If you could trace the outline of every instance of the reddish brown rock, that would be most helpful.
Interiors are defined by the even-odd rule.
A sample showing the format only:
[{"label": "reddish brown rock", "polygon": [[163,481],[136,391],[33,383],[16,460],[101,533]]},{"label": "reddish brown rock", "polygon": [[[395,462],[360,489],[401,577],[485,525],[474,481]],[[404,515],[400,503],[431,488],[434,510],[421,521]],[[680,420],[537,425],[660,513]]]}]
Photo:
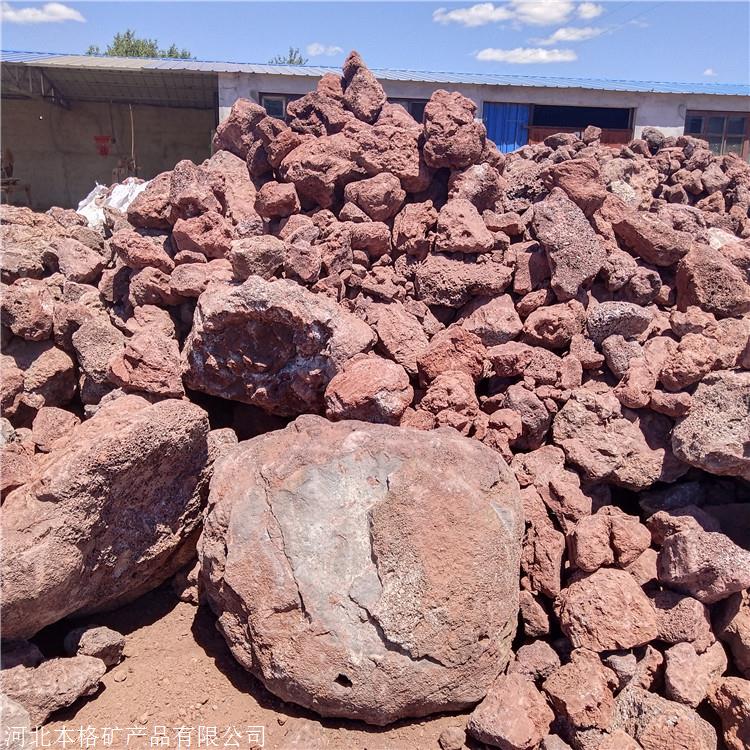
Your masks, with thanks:
[{"label": "reddish brown rock", "polygon": [[191,557],[200,521],[200,512],[208,462],[208,419],[201,409],[184,401],[166,400],[152,406],[137,396],[123,396],[100,408],[94,416],[72,430],[67,440],[60,441],[35,466],[35,481],[9,494],[3,506],[2,529],[5,553],[2,560],[2,611],[5,638],[26,637],[69,614],[100,611],[121,605],[154,588],[169,577]]},{"label": "reddish brown rock", "polygon": [[709,703],[713,709],[720,717],[723,730],[723,739],[728,750],[745,750],[750,744],[750,681],[735,677],[726,677],[714,685],[709,691]]},{"label": "reddish brown rock", "polygon": [[[493,209],[504,193],[507,184],[496,168],[487,163],[479,163],[470,166],[463,170],[452,172],[448,184],[450,199],[464,199],[469,201],[481,212]],[[487,227],[492,231],[503,231],[502,226],[512,229],[518,229],[507,218],[496,228]],[[519,234],[524,230],[516,231],[512,234]]]},{"label": "reddish brown rock", "polygon": [[230,281],[235,275],[228,260],[217,259],[207,263],[188,263],[176,267],[170,276],[170,291],[173,295],[183,298],[197,298],[207,287],[211,281]]},{"label": "reddish brown rock", "polygon": [[430,255],[416,267],[414,281],[417,298],[429,305],[439,305],[455,308],[463,307],[473,297],[503,294],[510,283],[512,276],[511,268],[486,256],[478,256],[487,259],[484,263],[473,259],[469,260],[463,257],[436,253]]},{"label": "reddish brown rock", "polygon": [[462,319],[461,326],[467,330],[477,335],[486,347],[490,347],[506,343],[518,337],[522,329],[522,323],[516,311],[511,297],[507,294],[497,297],[475,298],[471,303],[461,310]]},{"label": "reddish brown rock", "polygon": [[417,359],[428,349],[429,341],[424,329],[416,317],[409,312],[401,303],[393,302],[389,304],[376,304],[371,307],[368,319],[372,316],[372,323],[378,336],[377,348],[403,367],[411,375],[417,374]]},{"label": "reddish brown rock", "polygon": [[226,150],[220,150],[215,152],[205,164],[206,169],[219,173],[224,176],[225,186],[225,216],[236,226],[239,237],[262,232],[262,222],[254,208],[256,189],[250,177],[245,160]]},{"label": "reddish brown rock", "polygon": [[636,337],[647,329],[653,318],[653,313],[649,310],[633,303],[621,302],[603,302],[589,308],[586,318],[586,326],[589,336],[596,344],[600,344],[610,336],[619,335],[626,339],[631,339]]},{"label": "reddish brown rock", "polygon": [[576,158],[563,161],[550,168],[549,178],[552,186],[560,187],[577,206],[589,217],[600,208],[607,195],[600,172],[598,163],[593,159]]},{"label": "reddish brown rock", "polygon": [[274,219],[286,217],[300,211],[300,201],[293,184],[270,181],[262,185],[256,196],[255,208],[259,215],[267,219]]},{"label": "reddish brown rock", "polygon": [[667,267],[673,265],[689,252],[693,245],[692,235],[674,229],[660,220],[653,214],[631,210],[624,212],[612,222],[612,227],[619,240],[635,255],[652,264],[661,267]]},{"label": "reddish brown rock", "polygon": [[79,424],[80,420],[74,413],[52,406],[44,406],[37,412],[32,424],[32,439],[36,445],[38,450],[45,453],[49,452],[54,447],[54,443],[59,439],[67,437],[71,430]]},{"label": "reddish brown rock", "polygon": [[171,174],[169,198],[174,219],[181,218],[190,218],[212,210],[223,215],[225,202],[225,180],[222,174],[201,166],[197,166],[188,160],[182,160],[176,164]]},{"label": "reddish brown rock", "polygon": [[15,335],[30,341],[43,341],[52,337],[53,323],[54,300],[49,288],[45,281],[32,279],[20,279],[3,289],[0,301],[0,312],[4,323]]},{"label": "reddish brown rock", "polygon": [[[377,724],[471,705],[482,699],[507,661],[517,618],[517,570],[522,519],[516,481],[497,453],[448,429],[428,432],[350,421],[334,423],[306,414],[285,429],[248,441],[226,457],[212,482],[210,505],[200,548],[202,580],[220,629],[237,659],[279,697],[313,708],[317,713],[354,718]],[[415,613],[439,609],[441,618],[421,618]],[[323,530],[310,546],[310,527]],[[361,659],[362,649],[375,658]]]},{"label": "reddish brown rock", "polygon": [[594,481],[606,481],[634,489],[644,489],[657,481],[672,481],[684,473],[685,469],[673,456],[667,441],[672,426],[664,416],[647,413],[637,415],[633,412],[624,413],[615,396],[609,393],[598,394],[583,388],[573,392],[571,397],[555,417],[552,434],[554,442],[564,450],[568,461],[581,469],[586,477]]},{"label": "reddish brown rock", "polygon": [[721,252],[702,246],[685,255],[678,264],[676,277],[677,287],[677,304],[679,309],[685,311],[690,305],[696,305],[707,311],[715,314],[719,317],[738,316],[750,310],[750,284],[739,268],[732,264]]},{"label": "reddish brown rock", "polygon": [[353,50],[344,62],[344,84],[343,101],[346,107],[359,119],[370,124],[376,120],[382,107],[386,102],[386,95],[381,85],[366,66],[357,52]]},{"label": "reddish brown rock", "polygon": [[603,568],[574,582],[560,594],[556,602],[562,629],[575,647],[585,648],[595,651],[603,651],[634,647],[647,643],[657,637],[658,629],[655,613],[648,598],[632,577],[626,572],[614,569]]},{"label": "reddish brown rock", "polygon": [[509,673],[517,673],[536,683],[543,681],[560,667],[560,657],[546,641],[538,640],[520,647],[508,669]]},{"label": "reddish brown rock", "polygon": [[485,350],[479,337],[457,326],[453,326],[440,332],[433,337],[424,353],[418,359],[418,366],[420,377],[424,383],[429,383],[443,372],[454,371],[464,372],[471,376],[476,382],[483,374]]},{"label": "reddish brown rock", "polygon": [[110,245],[117,255],[126,266],[134,270],[138,270],[148,267],[153,267],[168,273],[174,268],[174,262],[157,240],[126,229],[121,229],[110,238]]},{"label": "reddish brown rock", "polygon": [[722,603],[715,626],[716,634],[729,648],[737,668],[746,678],[750,678],[750,592],[736,593]]},{"label": "reddish brown rock", "polygon": [[635,561],[638,556],[648,548],[651,542],[651,535],[647,527],[641,524],[637,516],[629,516],[614,506],[609,506],[601,509],[593,515],[582,518],[576,526],[570,538],[571,560],[578,568],[587,572],[592,572],[603,566],[614,565],[623,568]]},{"label": "reddish brown rock", "polygon": [[[534,638],[548,635],[550,631],[550,623],[549,616],[537,597],[534,596],[530,591],[521,590],[519,600],[519,606],[524,634],[528,637]],[[548,645],[543,641],[538,641],[539,648]],[[525,548],[522,554],[522,567],[525,554]]]},{"label": "reddish brown rock", "polygon": [[110,359],[108,376],[111,382],[127,391],[144,392],[167,398],[184,396],[184,390],[181,377],[181,367],[179,347],[175,339],[153,328],[147,328],[127,340],[124,347]]},{"label": "reddish brown rock", "polygon": [[393,424],[398,423],[406,408],[410,405],[414,395],[407,372],[400,365],[372,354],[354,357],[345,364],[342,370],[333,377],[327,386],[324,396],[326,415],[332,420],[351,419],[359,419],[370,422]]},{"label": "reddish brown rock", "polygon": [[500,675],[490,688],[486,697],[472,713],[469,718],[467,729],[471,736],[489,745],[507,750],[533,750],[548,732],[553,720],[554,716],[545,699],[532,682],[518,674]]},{"label": "reddish brown rock", "polygon": [[676,592],[664,589],[649,594],[656,613],[657,625],[659,633],[659,639],[669,644],[688,643],[692,644],[698,653],[705,651],[715,640],[711,627],[710,613],[707,607],[696,599]]},{"label": "reddish brown rock", "polygon": [[484,148],[486,135],[485,127],[475,119],[476,105],[468,98],[458,93],[449,93],[443,90],[437,90],[432,95],[424,110],[424,131],[425,135],[424,156],[426,164],[433,168],[447,167],[453,169],[461,169],[478,162]]},{"label": "reddish brown rock", "polygon": [[683,461],[713,474],[736,476],[750,480],[750,457],[744,448],[750,441],[750,421],[748,417],[748,405],[750,401],[750,373],[739,371],[721,371],[706,376],[695,390],[688,414],[679,420],[675,426],[672,437],[672,445],[676,456]]},{"label": "reddish brown rock", "polygon": [[[200,253],[209,258],[224,258],[230,250],[233,234],[231,227],[224,217],[214,211],[210,211],[188,219],[178,219],[174,226],[172,234],[172,239],[178,251],[183,252],[190,251]],[[171,270],[167,267],[158,266],[166,271]],[[157,265],[152,262],[148,265]]]},{"label": "reddish brown rock", "polygon": [[602,664],[597,654],[585,649],[575,649],[571,655],[571,661],[558,669],[544,681],[543,689],[549,698],[559,717],[564,717],[575,729],[584,729],[595,728],[603,730],[609,729],[613,721],[614,703],[613,691],[617,684],[616,674]]},{"label": "reddish brown rock", "polygon": [[575,298],[581,288],[591,282],[601,269],[606,259],[606,252],[603,244],[590,225],[580,208],[573,203],[560,188],[555,188],[548,197],[535,205],[532,225],[536,236],[546,253],[552,274],[551,285],[559,301],[565,301]]},{"label": "reddish brown rock", "polygon": [[171,219],[171,206],[169,200],[171,177],[171,172],[164,172],[159,174],[151,180],[146,188],[132,201],[127,210],[128,221],[135,227],[150,229],[170,229],[173,223]]},{"label": "reddish brown rock", "polygon": [[727,669],[727,659],[722,643],[716,642],[703,653],[699,655],[692,644],[680,642],[665,651],[665,665],[664,676],[666,697],[695,708],[706,698],[710,687]]},{"label": "reddish brown rock", "polygon": [[100,682],[106,671],[106,665],[98,658],[83,655],[70,658],[48,660],[33,668],[20,666],[0,672],[0,689],[4,695],[20,704],[28,713],[32,726],[37,727],[47,722],[51,714],[60,709],[71,705],[80,698],[94,694],[98,689]]},{"label": "reddish brown rock", "polygon": [[565,550],[565,536],[556,529],[546,510],[542,498],[534,487],[524,487],[521,493],[523,502],[526,522],[526,529],[523,541],[521,564],[523,572],[528,576],[533,591],[542,593],[553,598],[560,594],[562,562]]},{"label": "reddish brown rock", "polygon": [[[322,295],[314,295],[291,280],[263,281],[259,276],[251,276],[240,285],[213,284],[199,298],[192,330],[183,349],[185,385],[193,389],[258,406],[271,413],[289,416],[304,411],[322,411],[324,391],[329,381],[351,357],[370,348],[376,338],[369,326]],[[246,365],[239,370],[235,365],[235,357],[242,357]]]},{"label": "reddish brown rock", "polygon": [[344,195],[347,201],[351,201],[363,211],[373,221],[387,221],[395,216],[400,210],[404,202],[406,195],[399,180],[395,175],[388,173],[383,173],[371,178],[347,184],[344,190]]},{"label": "reddish brown rock", "polygon": [[355,144],[342,133],[326,136],[305,142],[294,149],[283,159],[279,167],[279,173],[284,182],[293,183],[301,200],[312,202],[323,208],[327,208],[333,204],[335,189],[362,175],[360,169],[353,163]]},{"label": "reddish brown rock", "polygon": [[232,105],[229,116],[218,125],[214,138],[213,144],[215,150],[225,150],[245,160],[249,149],[256,139],[255,129],[258,124],[266,115],[265,110],[259,105],[245,98],[238,98]]},{"label": "reddish brown rock", "polygon": [[692,529],[670,535],[664,540],[658,559],[658,574],[660,582],[671,588],[693,596],[704,604],[711,604],[750,587],[750,551],[738,546],[722,533]]},{"label": "reddish brown rock", "polygon": [[458,198],[453,198],[444,205],[438,216],[435,244],[436,251],[448,253],[463,253],[472,254],[489,252],[493,249],[494,239],[474,205],[469,200]]},{"label": "reddish brown rock", "polygon": [[525,320],[523,329],[525,341],[531,345],[540,346],[552,349],[567,349],[572,338],[582,330],[585,313],[579,302],[569,302],[543,307],[531,313]]},{"label": "reddish brown rock", "polygon": [[288,247],[286,243],[275,237],[267,235],[245,238],[233,241],[228,258],[231,264],[235,279],[242,281],[253,275],[260,276],[265,279],[271,279],[284,265],[287,255]]},{"label": "reddish brown rock", "polygon": [[678,748],[686,750],[717,750],[716,732],[712,726],[691,709],[679,703],[667,700],[653,693],[636,686],[628,686],[617,695],[615,702],[615,727],[623,729],[640,744],[643,750],[665,750],[665,748]]},{"label": "reddish brown rock", "polygon": [[103,661],[109,669],[120,662],[125,645],[125,639],[123,635],[105,626],[84,626],[73,630],[66,635],[64,641],[65,652],[70,656],[81,655],[94,657]]}]

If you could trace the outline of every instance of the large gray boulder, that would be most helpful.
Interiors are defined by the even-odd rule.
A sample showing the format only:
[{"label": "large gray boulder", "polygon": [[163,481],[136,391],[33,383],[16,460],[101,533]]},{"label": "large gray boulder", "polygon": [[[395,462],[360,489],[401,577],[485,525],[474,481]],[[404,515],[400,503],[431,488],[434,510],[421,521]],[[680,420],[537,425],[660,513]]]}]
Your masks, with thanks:
[{"label": "large gray boulder", "polygon": [[517,481],[497,452],[446,428],[429,432],[351,421],[332,423],[308,414],[283,429],[244,442],[219,462],[211,486],[208,512],[199,547],[204,587],[219,627],[238,662],[258,676],[272,693],[325,715],[352,718],[380,725],[405,717],[465,708],[479,701],[508,660],[517,622],[519,557],[523,518]]}]

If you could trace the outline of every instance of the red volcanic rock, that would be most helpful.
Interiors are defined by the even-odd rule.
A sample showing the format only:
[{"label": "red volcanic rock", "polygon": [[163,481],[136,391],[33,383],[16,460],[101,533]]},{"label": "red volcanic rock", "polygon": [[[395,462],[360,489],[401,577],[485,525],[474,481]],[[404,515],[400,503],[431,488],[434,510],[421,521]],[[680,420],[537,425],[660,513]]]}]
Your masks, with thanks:
[{"label": "red volcanic rock", "polygon": [[710,689],[708,699],[710,705],[720,718],[723,730],[723,739],[728,750],[745,750],[750,744],[750,681],[735,677],[726,677],[714,684]]},{"label": "red volcanic rock", "polygon": [[454,169],[464,168],[479,161],[485,145],[486,132],[484,126],[475,119],[476,105],[469,99],[458,93],[449,93],[443,90],[437,90],[432,95],[424,110],[424,131],[425,135],[424,156],[427,165],[434,168],[447,167]]},{"label": "red volcanic rock", "polygon": [[657,637],[658,629],[655,613],[649,599],[630,574],[616,569],[601,568],[595,572],[574,582],[560,593],[556,603],[562,629],[574,646],[595,651],[604,651],[634,647],[645,644]]},{"label": "red volcanic rock", "polygon": [[406,195],[399,180],[395,175],[388,173],[382,173],[371,178],[348,184],[344,190],[344,195],[347,200],[352,202],[357,206],[373,221],[387,221],[395,216],[400,210],[404,202]]},{"label": "red volcanic rock", "polygon": [[[517,616],[517,571],[522,520],[517,483],[497,453],[450,430],[426,432],[353,421],[333,423],[314,416],[302,416],[286,428],[244,443],[223,461],[211,484],[210,509],[200,547],[201,573],[210,606],[217,612],[219,627],[239,661],[258,676],[272,693],[326,715],[355,718],[376,724],[472,705],[483,698],[508,659]],[[439,609],[440,618],[422,618],[415,613]],[[310,546],[310,528],[322,530],[315,544]],[[362,647],[374,658],[359,659]],[[235,627],[238,622],[250,622],[250,629]],[[238,523],[247,531],[235,534]]]},{"label": "red volcanic rock", "polygon": [[692,596],[705,604],[711,604],[750,587],[750,551],[738,546],[722,533],[691,529],[670,535],[664,540],[658,559],[658,575],[660,582],[669,587]]},{"label": "red volcanic rock", "polygon": [[575,649],[571,655],[571,661],[553,672],[543,683],[543,689],[549,698],[558,715],[566,719],[577,729],[597,728],[603,730],[609,729],[613,721],[614,705],[613,691],[617,684],[616,674],[602,664],[597,654],[585,649]]},{"label": "red volcanic rock", "polygon": [[531,750],[536,747],[549,730],[554,716],[544,697],[531,681],[518,674],[500,675],[491,687],[486,697],[470,715],[467,727],[469,734],[481,742],[508,750]]},{"label": "red volcanic rock", "polygon": [[324,396],[326,415],[332,420],[351,419],[361,419],[369,422],[393,424],[397,424],[406,409],[410,405],[414,395],[407,372],[400,365],[373,354],[354,356],[332,379],[327,386]]},{"label": "red volcanic rock", "polygon": [[[160,585],[190,559],[197,530],[208,463],[208,418],[201,408],[183,401],[168,400],[152,405],[137,396],[123,396],[100,408],[95,416],[76,427],[34,466],[34,481],[10,493],[3,504],[2,528],[4,551],[1,568],[3,591],[2,613],[5,638],[29,637],[43,627],[73,613],[95,612],[121,605]],[[103,513],[110,521],[101,523]]]},{"label": "red volcanic rock", "polygon": [[546,253],[552,275],[551,282],[552,288],[560,301],[564,301],[575,298],[581,288],[591,282],[601,269],[606,259],[606,252],[603,244],[592,228],[581,210],[566,195],[561,189],[555,188],[544,200],[534,206],[533,228],[536,236]]},{"label": "red volcanic rock", "polygon": [[283,218],[298,212],[300,208],[300,202],[293,184],[270,181],[262,186],[256,195],[255,208],[259,215],[267,219]]},{"label": "red volcanic rock", "polygon": [[[201,215],[187,219],[178,219],[173,227],[172,238],[178,251],[183,252],[190,251],[200,253],[209,258],[224,258],[230,250],[233,234],[230,224],[219,214],[211,210]],[[171,270],[167,267],[161,268],[166,271]],[[148,265],[157,265],[153,262]]]},{"label": "red volcanic rock", "polygon": [[464,253],[471,254],[488,252],[492,250],[494,245],[494,239],[474,205],[466,199],[453,198],[444,205],[438,216],[435,244],[436,251],[448,253]]},{"label": "red volcanic rock", "polygon": [[[215,395],[257,405],[270,413],[289,415],[323,408],[323,393],[329,381],[351,357],[370,348],[376,339],[370,327],[323,296],[316,296],[289,280],[267,282],[255,275],[238,285],[214,284],[198,300],[193,329],[182,352],[185,360],[184,381],[188,387]],[[238,370],[233,363],[239,355],[248,365]]]}]

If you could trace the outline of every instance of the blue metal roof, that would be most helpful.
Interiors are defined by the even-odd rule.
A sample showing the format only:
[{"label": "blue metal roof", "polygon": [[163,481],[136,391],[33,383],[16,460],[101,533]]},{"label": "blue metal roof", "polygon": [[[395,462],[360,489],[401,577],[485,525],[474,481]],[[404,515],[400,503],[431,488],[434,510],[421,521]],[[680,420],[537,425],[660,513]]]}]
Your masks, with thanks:
[{"label": "blue metal roof", "polygon": [[[585,89],[647,93],[700,94],[750,97],[750,84],[714,83],[705,82],[689,83],[522,75],[514,74],[463,73],[372,68],[373,73],[383,81],[408,81],[447,84]],[[302,76],[318,78],[327,73],[340,73],[340,68],[321,66],[300,66],[157,58],[142,58],[78,55],[43,52],[3,51],[0,56],[2,62],[52,67],[88,69],[177,71],[201,73],[251,73],[298,77]]]}]

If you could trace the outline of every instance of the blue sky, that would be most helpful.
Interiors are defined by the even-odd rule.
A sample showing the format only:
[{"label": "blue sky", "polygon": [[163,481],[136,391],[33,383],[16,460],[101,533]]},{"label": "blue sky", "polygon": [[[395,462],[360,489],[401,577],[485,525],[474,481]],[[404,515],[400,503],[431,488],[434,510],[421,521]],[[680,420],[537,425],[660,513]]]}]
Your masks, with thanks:
[{"label": "blue sky", "polygon": [[370,66],[434,70],[672,81],[750,82],[750,2],[633,1],[611,2],[576,2],[572,0],[508,0],[496,3],[408,2],[103,2],[1,3],[3,49],[83,53],[91,43],[105,47],[115,33],[131,27],[140,35],[158,39],[161,46],[187,47],[197,59],[262,63],[291,46],[299,47],[312,64],[339,65],[350,48],[358,49]]}]

